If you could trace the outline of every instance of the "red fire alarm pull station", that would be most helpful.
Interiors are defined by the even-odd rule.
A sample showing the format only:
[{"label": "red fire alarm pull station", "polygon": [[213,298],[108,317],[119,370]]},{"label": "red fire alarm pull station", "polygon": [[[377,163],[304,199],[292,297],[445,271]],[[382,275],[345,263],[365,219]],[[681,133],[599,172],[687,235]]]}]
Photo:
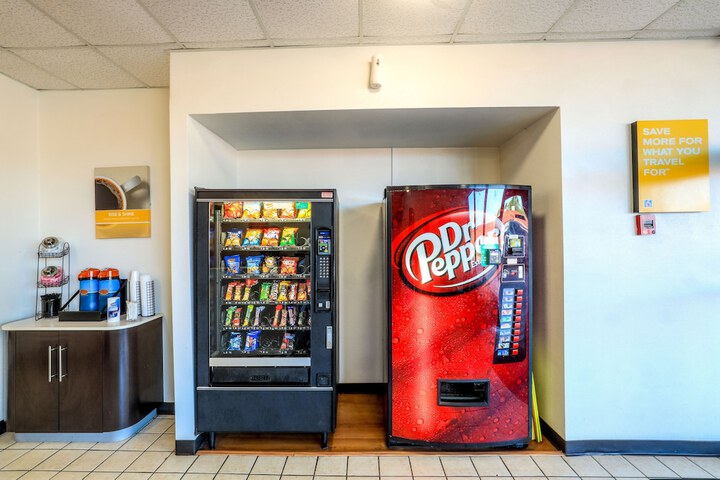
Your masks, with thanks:
[{"label": "red fire alarm pull station", "polygon": [[641,214],[636,216],[636,223],[637,235],[650,235],[656,233],[656,229],[655,214]]}]

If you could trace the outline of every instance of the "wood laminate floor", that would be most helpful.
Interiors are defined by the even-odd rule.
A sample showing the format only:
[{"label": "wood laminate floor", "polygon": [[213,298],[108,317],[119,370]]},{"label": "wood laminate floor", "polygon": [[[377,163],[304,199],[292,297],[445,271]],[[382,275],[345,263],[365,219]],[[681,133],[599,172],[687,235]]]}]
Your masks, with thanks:
[{"label": "wood laminate floor", "polygon": [[[338,395],[338,418],[336,432],[330,435],[327,450],[321,449],[319,434],[217,434],[215,450],[201,450],[197,454],[261,453],[265,455],[292,455],[296,454],[331,455],[410,455],[437,454],[437,451],[430,451],[411,449],[388,449],[385,442],[386,428],[384,396],[377,394],[355,394],[346,393]],[[493,449],[486,452],[493,454],[531,454],[535,453],[554,454],[562,453],[546,439],[542,443],[531,442],[527,449]],[[458,453],[468,455],[467,450]],[[485,451],[476,451],[472,454],[482,453]],[[453,453],[443,451],[443,455]]]}]

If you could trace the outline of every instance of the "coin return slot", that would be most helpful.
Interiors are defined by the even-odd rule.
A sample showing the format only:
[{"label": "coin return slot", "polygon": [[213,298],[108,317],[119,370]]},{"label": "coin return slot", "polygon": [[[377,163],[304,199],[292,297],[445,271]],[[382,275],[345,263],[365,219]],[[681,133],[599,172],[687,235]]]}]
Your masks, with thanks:
[{"label": "coin return slot", "polygon": [[438,405],[445,406],[468,407],[483,407],[488,405],[489,397],[489,380],[438,380]]}]

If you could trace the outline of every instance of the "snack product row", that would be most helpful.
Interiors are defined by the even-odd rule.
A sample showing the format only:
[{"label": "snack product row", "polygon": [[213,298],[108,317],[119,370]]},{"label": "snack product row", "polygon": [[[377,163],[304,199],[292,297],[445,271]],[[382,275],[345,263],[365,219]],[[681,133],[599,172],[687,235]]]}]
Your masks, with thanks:
[{"label": "snack product row", "polygon": [[229,352],[273,354],[288,354],[296,351],[296,345],[305,350],[308,345],[307,337],[303,339],[302,334],[298,333],[283,332],[281,338],[278,332],[264,332],[260,330],[251,330],[246,332],[230,332],[227,341],[225,350]]},{"label": "snack product row", "polygon": [[264,246],[297,246],[298,227],[286,227],[282,228],[276,227],[269,227],[267,228],[246,228],[248,229],[236,228],[230,229],[224,232],[224,239],[223,244],[224,248]]},{"label": "snack product row", "polygon": [[225,219],[307,219],[311,218],[311,203],[302,201],[294,202],[285,201],[281,202],[274,202],[246,201],[244,202],[228,202],[224,203],[223,215]]},{"label": "snack product row", "polygon": [[224,312],[224,327],[227,329],[239,329],[245,327],[306,327],[311,325],[309,305],[247,305],[245,306],[230,306]]},{"label": "snack product row", "polygon": [[308,301],[310,289],[310,281],[291,281],[287,280],[261,281],[257,279],[249,279],[242,281],[235,281],[229,282],[225,288],[224,299],[227,302],[233,301],[238,302],[258,301],[265,302],[303,302]]},{"label": "snack product row", "polygon": [[245,257],[238,255],[224,256],[225,270],[226,275],[237,275],[241,274],[254,275],[294,275],[306,273],[306,257],[288,256],[258,255],[253,255]]}]

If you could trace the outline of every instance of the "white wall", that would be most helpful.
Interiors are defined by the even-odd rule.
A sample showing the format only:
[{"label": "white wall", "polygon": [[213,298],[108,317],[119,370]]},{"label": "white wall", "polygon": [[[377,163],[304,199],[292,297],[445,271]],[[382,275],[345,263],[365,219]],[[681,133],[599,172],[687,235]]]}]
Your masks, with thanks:
[{"label": "white wall", "polygon": [[[0,178],[2,182],[0,193],[0,224],[3,232],[0,253],[0,306],[0,324],[33,316],[35,312],[37,249],[41,239],[38,226],[39,193],[38,180],[37,135],[37,95],[35,91],[0,74]],[[0,335],[0,419],[7,419],[7,334],[3,331]]]},{"label": "white wall", "polygon": [[[629,124],[638,119],[709,118],[710,126],[711,188],[717,193],[720,122],[718,118],[720,63],[720,40],[694,41],[475,45],[252,50],[171,54],[171,171],[173,294],[175,317],[175,349],[192,352],[192,326],[186,300],[190,296],[188,178],[191,160],[188,153],[188,114],[199,113],[339,109],[558,105],[562,113],[563,295],[554,295],[552,310],[564,312],[565,440],[605,439],[720,440],[720,384],[709,379],[720,377],[720,365],[712,349],[694,345],[716,345],[720,340],[720,323],[702,320],[720,307],[720,277],[708,274],[720,268],[720,250],[706,247],[720,232],[716,198],[711,213],[659,215],[658,236],[636,238],[630,211]],[[192,382],[177,383],[177,439],[193,439]],[[385,81],[380,92],[367,90],[368,60],[378,52],[385,57]],[[176,368],[191,371],[191,360],[176,355]],[[667,395],[667,385],[682,393]]]},{"label": "white wall", "polygon": [[[41,236],[54,235],[63,237],[71,245],[71,291],[77,290],[77,274],[85,267],[117,267],[124,276],[131,270],[138,270],[154,277],[156,293],[156,311],[165,314],[164,331],[164,397],[167,402],[173,401],[172,332],[170,265],[168,116],[168,91],[164,89],[138,89],[73,92],[47,91],[39,93],[39,131],[37,140],[39,160],[39,193],[35,196],[40,202],[39,222]],[[94,205],[94,168],[100,167],[137,166],[148,165],[150,169],[151,218],[151,238],[95,240]]]}]

